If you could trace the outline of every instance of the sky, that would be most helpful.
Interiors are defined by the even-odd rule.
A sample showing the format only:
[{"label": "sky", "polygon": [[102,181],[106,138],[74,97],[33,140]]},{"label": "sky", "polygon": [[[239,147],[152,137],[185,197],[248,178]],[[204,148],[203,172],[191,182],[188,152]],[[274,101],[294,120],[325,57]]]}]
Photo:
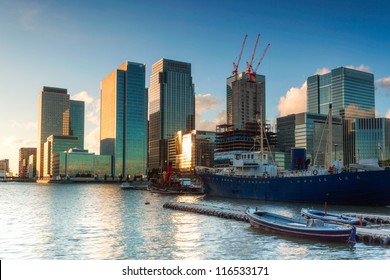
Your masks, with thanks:
[{"label": "sky", "polygon": [[196,129],[215,130],[215,125],[224,123],[226,119],[226,78],[230,76],[240,51],[244,36],[248,35],[239,70],[243,71],[252,53],[257,34],[261,34],[255,58],[259,59],[268,42],[270,46],[257,72],[266,76],[266,118],[273,124],[278,116],[306,111],[306,78],[314,74],[326,72],[341,65],[374,73],[377,116],[390,117],[390,1],[333,1],[262,1],[220,1],[146,0],[138,1],[122,0],[110,1],[0,0],[0,159],[9,159],[11,170],[17,173],[19,148],[36,146],[38,97],[43,86],[66,88],[72,99],[84,100],[86,104],[86,115],[85,148],[99,154],[100,81],[126,60],[146,64],[146,84],[148,88],[152,65],[162,57],[191,63],[196,96]]}]

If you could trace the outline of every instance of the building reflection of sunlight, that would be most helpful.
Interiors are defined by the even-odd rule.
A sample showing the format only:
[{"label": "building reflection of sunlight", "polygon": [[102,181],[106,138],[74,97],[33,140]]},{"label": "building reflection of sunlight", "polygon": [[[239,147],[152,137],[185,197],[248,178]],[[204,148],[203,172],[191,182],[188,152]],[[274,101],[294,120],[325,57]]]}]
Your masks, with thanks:
[{"label": "building reflection of sunlight", "polygon": [[304,244],[300,243],[282,242],[280,242],[275,248],[278,253],[277,255],[280,255],[280,259],[304,259],[305,256],[309,253],[309,249]]},{"label": "building reflection of sunlight", "polygon": [[174,253],[174,259],[178,259],[182,260],[189,259],[202,259],[202,250],[198,247],[200,239],[202,235],[199,229],[200,226],[204,226],[202,221],[199,216],[195,215],[191,215],[191,213],[176,213],[172,215],[172,221],[176,228],[173,235],[174,243],[176,247],[176,251]]}]

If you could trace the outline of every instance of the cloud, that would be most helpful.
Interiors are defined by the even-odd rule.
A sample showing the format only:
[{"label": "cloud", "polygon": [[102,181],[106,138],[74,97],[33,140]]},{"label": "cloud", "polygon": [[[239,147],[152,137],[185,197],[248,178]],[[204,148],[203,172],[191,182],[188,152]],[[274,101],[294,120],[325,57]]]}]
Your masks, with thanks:
[{"label": "cloud", "polygon": [[[197,94],[195,97],[196,122],[195,125],[196,129],[200,130],[215,131],[216,125],[226,123],[226,111],[222,109],[220,110],[217,108],[224,103],[224,100],[216,97],[209,93],[205,94]],[[206,114],[210,116],[209,118],[205,118]]]},{"label": "cloud", "polygon": [[90,96],[88,92],[86,91],[82,91],[76,94],[71,97],[72,100],[84,101],[86,105],[89,105],[93,103],[94,102],[94,98]]},{"label": "cloud", "polygon": [[96,127],[87,134],[85,138],[85,148],[89,150],[89,152],[94,152],[97,154],[101,153],[100,152],[100,126]]},{"label": "cloud", "polygon": [[385,116],[386,118],[390,118],[390,109],[389,109]]},{"label": "cloud", "polygon": [[24,122],[12,121],[11,123],[11,127],[24,130],[37,130],[37,122]]},{"label": "cloud", "polygon": [[317,72],[316,70],[315,74],[322,75],[330,72],[331,70],[328,68],[325,67],[321,69],[317,69]]},{"label": "cloud", "polygon": [[359,66],[355,66],[351,65],[347,66],[344,67],[352,69],[366,72],[370,72],[370,73],[372,72],[369,67],[362,64]]},{"label": "cloud", "polygon": [[380,79],[376,80],[375,83],[377,86],[378,87],[379,87],[385,90],[390,90],[390,76],[388,77],[387,77]]},{"label": "cloud", "polygon": [[10,148],[19,150],[22,147],[36,147],[36,139],[27,139],[11,135],[12,136],[2,137],[0,139],[0,145],[5,146]]},{"label": "cloud", "polygon": [[280,97],[278,107],[279,112],[279,116],[285,116],[290,114],[294,114],[304,112],[306,111],[306,98],[307,82],[304,82],[300,88],[293,87],[287,92],[285,96]]}]

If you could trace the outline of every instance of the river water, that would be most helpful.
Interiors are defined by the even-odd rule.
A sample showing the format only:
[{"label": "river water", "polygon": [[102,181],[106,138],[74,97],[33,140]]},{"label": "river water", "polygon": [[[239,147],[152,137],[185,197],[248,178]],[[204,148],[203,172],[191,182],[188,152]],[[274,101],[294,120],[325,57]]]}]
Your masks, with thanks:
[{"label": "river water", "polygon": [[[318,259],[329,260],[372,260],[390,260],[390,247],[372,246],[359,243],[354,247],[347,245],[320,242],[309,240],[277,236],[253,228],[247,223],[191,213],[165,209],[161,206],[166,202],[188,202],[234,209],[245,211],[246,207],[258,207],[264,210],[293,217],[299,217],[301,207],[323,207],[319,205],[276,203],[251,200],[233,200],[203,196],[173,196],[157,194],[139,190],[121,190],[118,185],[100,184],[51,184],[15,183],[0,183],[0,259],[15,259],[24,260],[33,259],[98,260],[119,260],[123,259],[138,260],[258,260],[287,260],[291,259],[304,260]],[[383,207],[345,207],[328,205],[330,210],[339,211],[365,212],[390,215],[390,209]]]}]

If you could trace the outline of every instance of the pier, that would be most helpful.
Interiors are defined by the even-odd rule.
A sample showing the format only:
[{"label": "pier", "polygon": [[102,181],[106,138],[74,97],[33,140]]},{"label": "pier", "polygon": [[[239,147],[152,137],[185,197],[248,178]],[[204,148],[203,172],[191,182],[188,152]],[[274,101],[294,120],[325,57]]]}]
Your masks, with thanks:
[{"label": "pier", "polygon": [[[390,226],[383,226],[383,224],[390,224],[390,216],[380,216],[361,213],[357,214],[352,213],[348,213],[349,216],[358,215],[355,217],[362,217],[371,223],[373,223],[373,225],[365,227],[357,227],[356,236],[357,242],[373,245],[390,246]],[[163,206],[163,208],[174,210],[183,211],[222,218],[227,219],[233,219],[238,221],[249,222],[246,214],[242,211],[206,205],[186,203],[167,202]]]}]

